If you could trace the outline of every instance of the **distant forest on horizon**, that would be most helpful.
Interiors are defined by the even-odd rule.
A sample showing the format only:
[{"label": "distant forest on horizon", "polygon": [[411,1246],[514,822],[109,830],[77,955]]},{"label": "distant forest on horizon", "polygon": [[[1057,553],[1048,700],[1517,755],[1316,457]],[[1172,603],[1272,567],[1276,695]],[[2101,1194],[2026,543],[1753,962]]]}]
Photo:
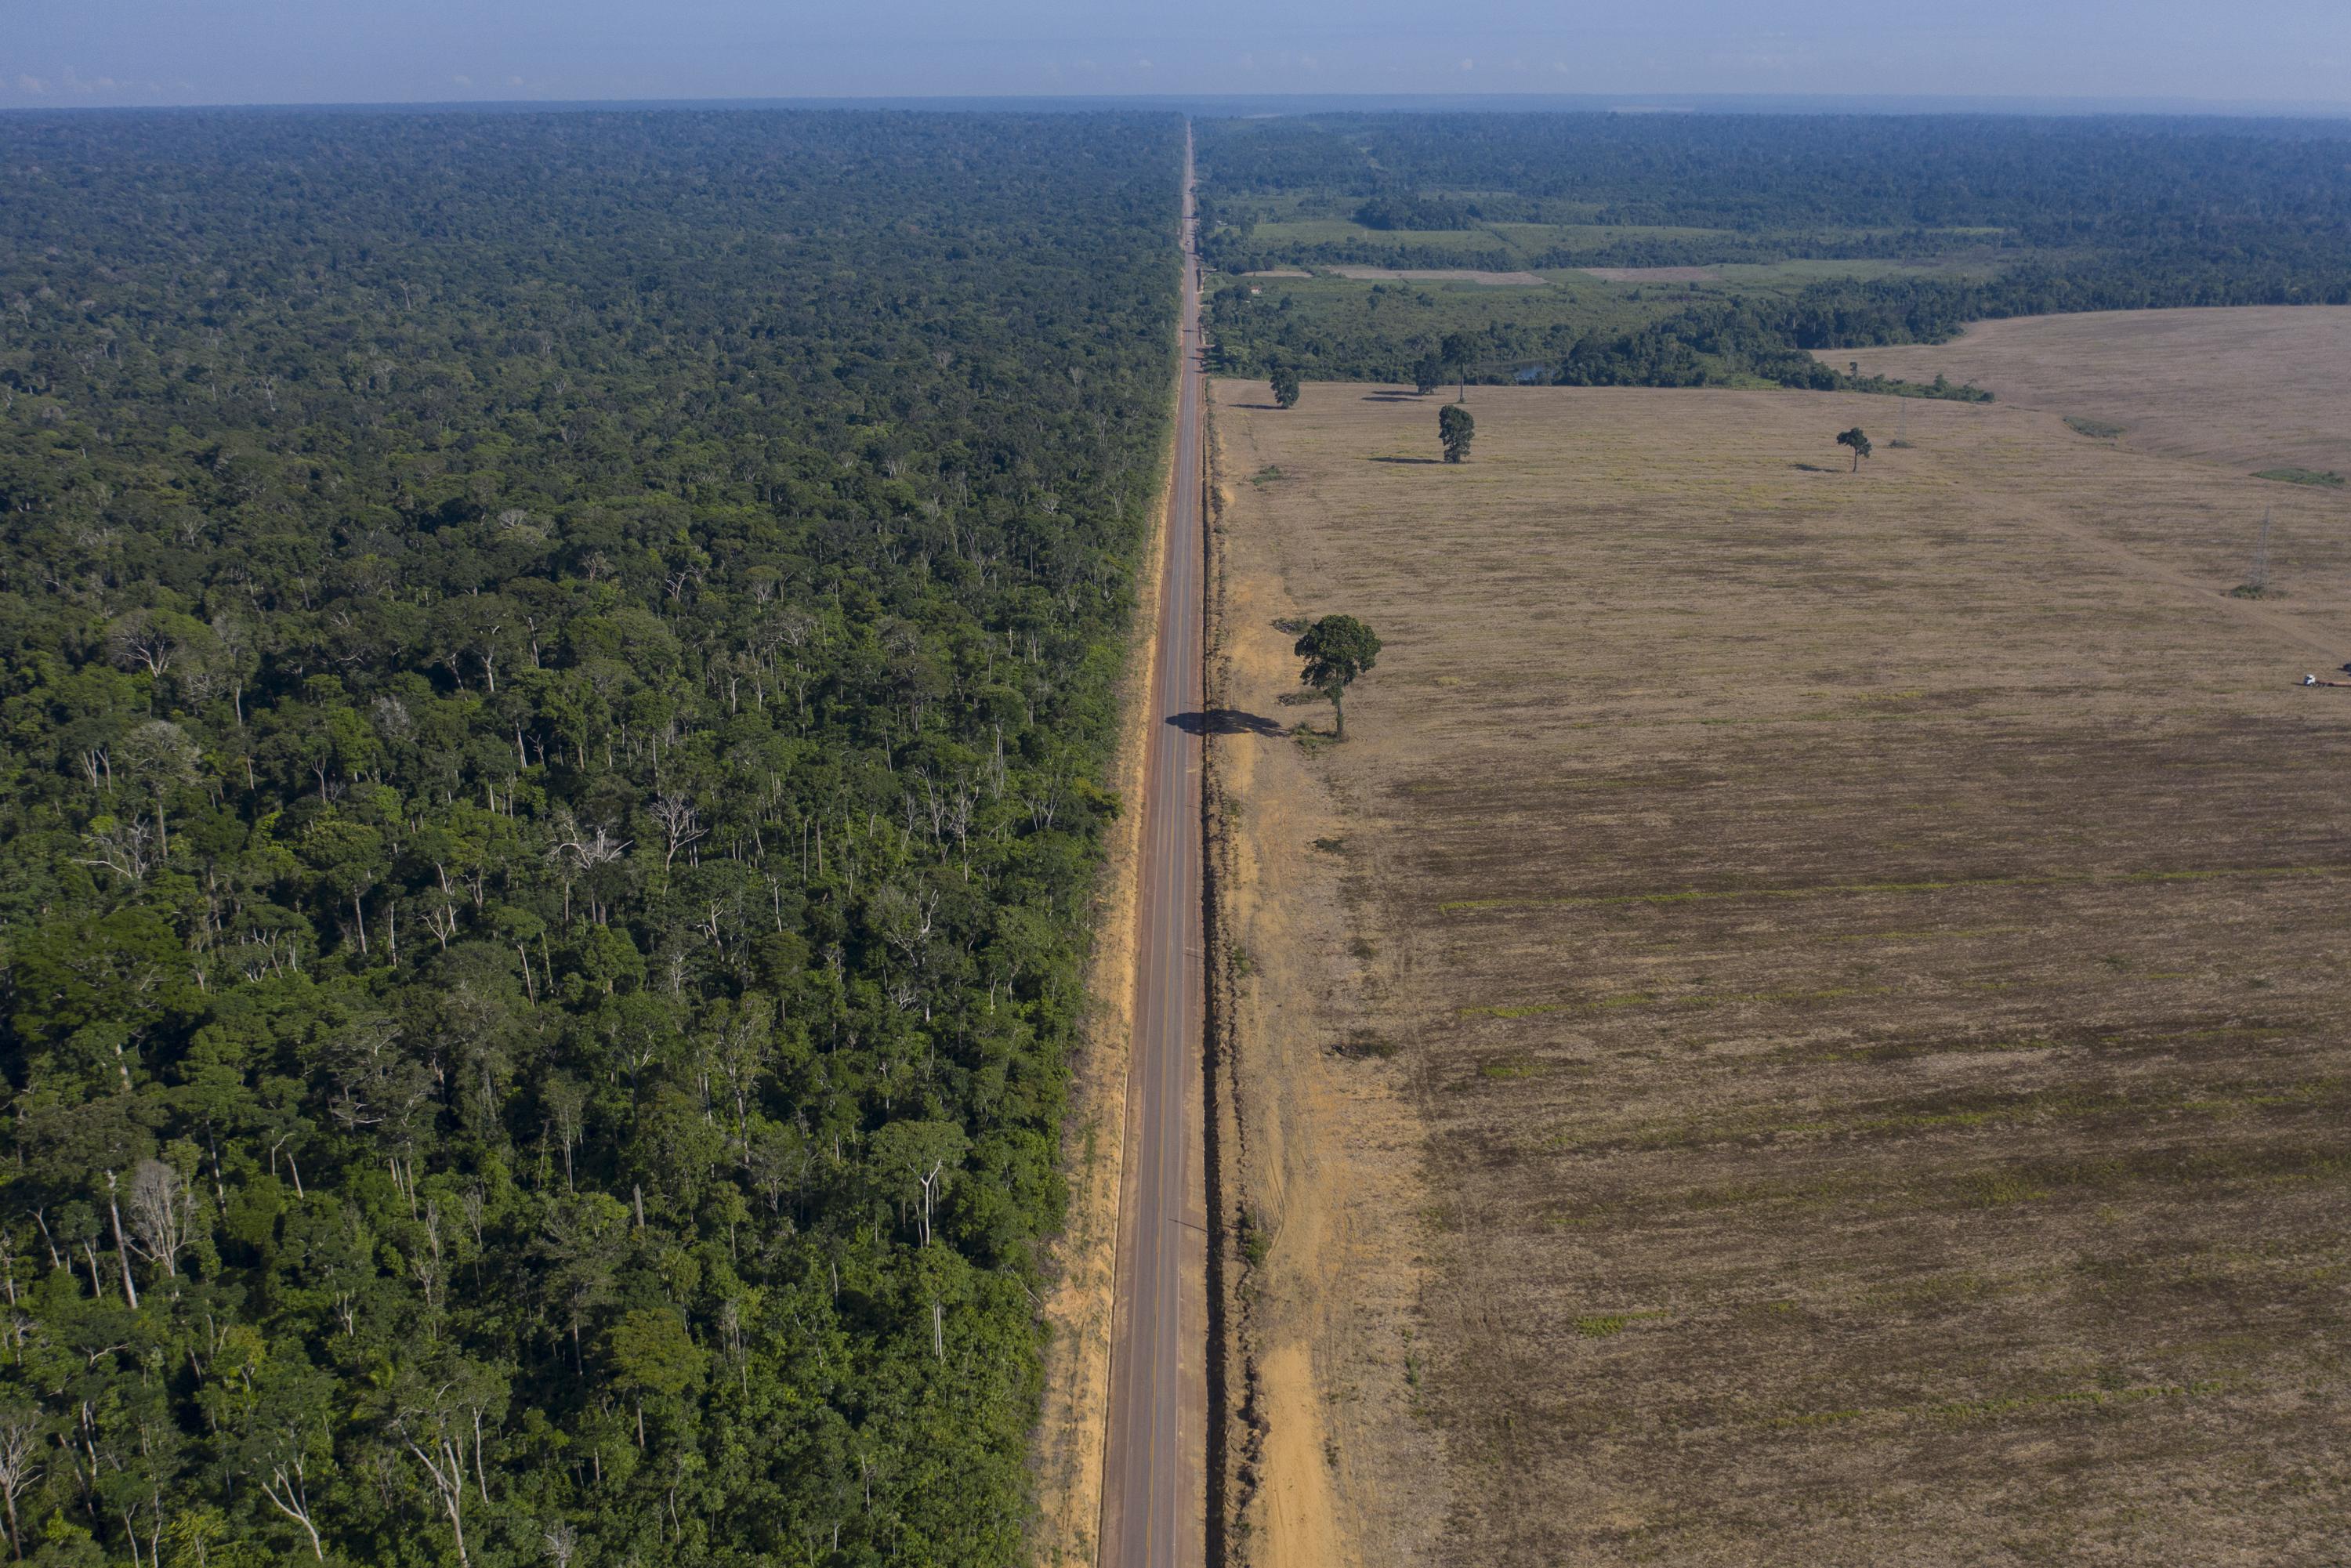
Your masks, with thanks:
[{"label": "distant forest on horizon", "polygon": [[1946,340],[1972,319],[2075,311],[2190,306],[2351,302],[2351,120],[1810,114],[1331,114],[1206,121],[1201,138],[1206,256],[1227,273],[1351,266],[1573,274],[1586,268],[1733,269],[1720,282],[1668,281],[1466,303],[1388,288],[1383,313],[1332,281],[1218,290],[1218,349],[1230,369],[1259,374],[1279,361],[1322,377],[1402,380],[1450,336],[1480,368],[1469,379],[1510,379],[1529,364],[1561,384],[1773,384],[1825,389],[1848,384],[1812,350]]}]

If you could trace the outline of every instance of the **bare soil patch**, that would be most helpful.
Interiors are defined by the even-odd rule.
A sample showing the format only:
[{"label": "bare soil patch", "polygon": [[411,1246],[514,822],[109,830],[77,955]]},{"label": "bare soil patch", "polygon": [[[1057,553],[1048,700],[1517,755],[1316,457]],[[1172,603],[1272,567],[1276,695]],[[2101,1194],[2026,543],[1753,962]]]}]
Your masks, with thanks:
[{"label": "bare soil patch", "polygon": [[[1428,1282],[1419,1124],[1400,1073],[1377,1071],[1377,1046],[1365,1026],[1370,1002],[1395,984],[1388,959],[1353,936],[1364,865],[1343,837],[1342,805],[1315,778],[1290,732],[1305,710],[1280,700],[1294,691],[1293,635],[1267,631],[1298,615],[1266,537],[1235,528],[1231,456],[1220,435],[1211,444],[1217,481],[1211,533],[1208,776],[1206,789],[1213,884],[1211,975],[1228,1120],[1222,1142],[1228,1209],[1220,1218],[1239,1241],[1228,1264],[1234,1365],[1228,1385],[1241,1389],[1228,1498],[1233,1561],[1258,1568],[1376,1568],[1412,1558],[1430,1541],[1443,1490],[1437,1436],[1416,1419],[1417,1304]],[[1409,1498],[1387,1490],[1400,1473],[1419,1478]]]},{"label": "bare soil patch", "polygon": [[1869,372],[1928,382],[1938,373],[1986,387],[2005,402],[2121,427],[2123,444],[2146,451],[2220,464],[2243,472],[2279,467],[2351,471],[2351,404],[2341,390],[2346,368],[2351,365],[2351,306],[2172,309],[2018,319],[1979,323],[1949,344],[1823,350],[1818,357],[1841,368],[1855,360]]},{"label": "bare soil patch", "polygon": [[1707,267],[1588,267],[1577,269],[1590,276],[1612,282],[1646,283],[1719,281],[1723,274],[1715,268]]},{"label": "bare soil patch", "polygon": [[[2351,951],[2351,694],[2288,685],[2351,655],[2351,498],[2083,440],[2051,415],[1998,405],[1910,404],[1906,447],[1847,475],[1833,434],[1887,423],[1885,400],[1802,393],[1479,388],[1476,456],[1461,467],[1364,461],[1436,446],[1428,410],[1329,390],[1277,416],[1243,408],[1255,386],[1217,388],[1227,473],[1283,475],[1228,497],[1235,585],[1225,706],[1296,720],[1282,614],[1357,613],[1387,643],[1338,747],[1236,736],[1258,760],[1237,818],[1275,910],[1249,941],[1259,1102],[1286,1107],[1281,1177],[1245,1172],[1249,1201],[1344,1214],[1344,1243],[1269,1252],[1259,1281],[1316,1385],[1290,1407],[1312,1436],[1264,1444],[1267,1493],[1319,1461],[1336,1539],[1363,1562],[1521,1564],[2332,1561],[2351,1493],[2351,1012],[2342,1005]],[[2276,600],[2233,600],[2266,505]],[[1357,1124],[1353,1095],[1406,1122]]]},{"label": "bare soil patch", "polygon": [[1546,286],[1548,280],[1531,271],[1497,271],[1468,269],[1396,269],[1360,266],[1336,266],[1325,269],[1335,275],[1357,280],[1407,280],[1458,281],[1488,286]]}]

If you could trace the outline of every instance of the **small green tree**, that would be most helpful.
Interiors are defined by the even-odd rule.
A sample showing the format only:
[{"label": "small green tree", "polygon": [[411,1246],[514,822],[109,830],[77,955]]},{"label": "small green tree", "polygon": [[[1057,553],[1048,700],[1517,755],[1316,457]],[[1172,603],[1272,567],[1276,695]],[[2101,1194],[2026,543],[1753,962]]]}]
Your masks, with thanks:
[{"label": "small green tree", "polygon": [[1301,382],[1297,371],[1290,366],[1275,366],[1270,376],[1270,388],[1277,405],[1285,410],[1292,407],[1298,402],[1301,393]]},{"label": "small green tree", "polygon": [[1446,462],[1455,464],[1464,462],[1468,455],[1474,435],[1474,418],[1467,407],[1458,403],[1444,406],[1440,411],[1438,428]]},{"label": "small green tree", "polygon": [[1835,438],[1838,444],[1851,448],[1853,455],[1853,471],[1857,472],[1860,461],[1872,454],[1872,444],[1861,427],[1856,426],[1838,434]]},{"label": "small green tree", "polygon": [[1343,738],[1343,695],[1349,685],[1374,667],[1382,643],[1367,625],[1349,615],[1327,615],[1316,621],[1298,641],[1293,651],[1305,661],[1301,683],[1325,696],[1333,705],[1337,737]]},{"label": "small green tree", "polygon": [[1445,377],[1446,371],[1445,364],[1440,356],[1433,351],[1422,354],[1413,369],[1413,380],[1416,394],[1425,395],[1436,390]]}]

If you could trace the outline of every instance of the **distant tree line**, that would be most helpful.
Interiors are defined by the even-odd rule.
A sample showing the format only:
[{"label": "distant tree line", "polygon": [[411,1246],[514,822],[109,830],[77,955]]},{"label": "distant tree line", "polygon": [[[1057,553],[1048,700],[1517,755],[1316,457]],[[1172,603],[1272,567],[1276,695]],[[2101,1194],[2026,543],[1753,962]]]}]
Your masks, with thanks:
[{"label": "distant tree line", "polygon": [[[1498,329],[1486,378],[1538,375],[1583,384],[1693,385],[1726,382],[1823,387],[1851,384],[1809,361],[1813,349],[1946,340],[1970,320],[2007,316],[2194,306],[2351,303],[2351,122],[2106,117],[1493,115],[1350,115],[1207,122],[1201,141],[1210,259],[1233,268],[1343,262],[1425,267],[1687,266],[1798,257],[1970,258],[1969,274],[1938,271],[1694,299],[1634,328]],[[1218,346],[1237,370],[1284,355],[1313,375],[1408,378],[1431,344],[1378,320],[1335,338],[1270,308],[1218,297]],[[1348,213],[1374,229],[1461,228],[1468,220],[1579,225],[1573,243],[1432,244],[1404,239],[1268,241],[1255,235],[1258,218]]]},{"label": "distant tree line", "polygon": [[[1228,288],[1214,298],[1214,347],[1220,364],[1238,373],[1403,382],[1426,392],[1444,382],[1490,383],[1533,381],[1562,385],[1680,386],[1772,384],[1800,389],[1855,391],[1966,401],[1989,401],[1991,394],[1970,385],[1907,382],[1878,376],[1855,376],[1817,359],[1796,340],[1820,326],[1802,299],[1792,303],[1766,296],[1705,301],[1677,308],[1635,328],[1604,331],[1559,323],[1536,330],[1498,320],[1483,331],[1437,334],[1394,332],[1377,319],[1338,330]],[[1906,341],[1909,339],[1874,337],[1864,341]]]},{"label": "distant tree line", "polygon": [[2025,247],[2208,239],[2224,232],[2343,235],[2351,221],[2351,193],[2340,177],[2351,121],[2152,117],[1544,114],[1359,114],[1203,121],[1200,162],[1220,219],[1232,221],[1267,196],[1347,212],[1368,201],[1473,204],[1481,220],[1715,229],[1743,235],[1813,232],[1999,231]]}]

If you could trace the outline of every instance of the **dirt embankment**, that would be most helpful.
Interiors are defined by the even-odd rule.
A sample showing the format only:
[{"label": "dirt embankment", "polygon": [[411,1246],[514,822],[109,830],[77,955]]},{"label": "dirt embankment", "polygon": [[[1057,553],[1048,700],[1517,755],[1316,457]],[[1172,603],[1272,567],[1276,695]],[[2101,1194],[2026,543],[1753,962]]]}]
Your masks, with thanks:
[{"label": "dirt embankment", "polygon": [[[1420,1241],[1422,1137],[1385,1046],[1365,1028],[1364,1000],[1396,984],[1396,965],[1365,932],[1364,880],[1347,838],[1346,810],[1330,790],[1293,727],[1329,727],[1329,710],[1282,705],[1298,688],[1289,622],[1327,607],[1298,603],[1286,588],[1281,538],[1231,529],[1231,476],[1256,465],[1213,428],[1207,819],[1211,873],[1211,1011],[1217,1078],[1227,1436],[1223,1495],[1228,1561],[1259,1568],[1336,1568],[1415,1561],[1428,1522],[1444,1515],[1435,1443],[1416,1411],[1418,1302],[1427,1270]],[[1416,1471],[1426,1480],[1409,1498],[1384,1486],[1387,1477]]]}]

